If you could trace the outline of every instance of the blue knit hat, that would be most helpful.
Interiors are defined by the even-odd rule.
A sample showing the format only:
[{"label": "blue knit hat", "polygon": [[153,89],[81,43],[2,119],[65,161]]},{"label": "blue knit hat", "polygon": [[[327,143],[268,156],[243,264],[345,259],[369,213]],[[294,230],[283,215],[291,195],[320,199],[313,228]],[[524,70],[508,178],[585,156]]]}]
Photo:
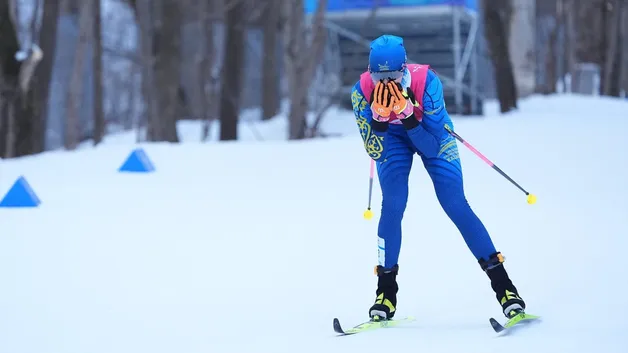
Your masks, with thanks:
[{"label": "blue knit hat", "polygon": [[403,44],[403,39],[400,37],[392,35],[382,35],[371,42],[369,58],[369,71],[373,73],[375,72],[392,71],[398,71],[402,70],[407,62],[407,56],[405,48]]}]

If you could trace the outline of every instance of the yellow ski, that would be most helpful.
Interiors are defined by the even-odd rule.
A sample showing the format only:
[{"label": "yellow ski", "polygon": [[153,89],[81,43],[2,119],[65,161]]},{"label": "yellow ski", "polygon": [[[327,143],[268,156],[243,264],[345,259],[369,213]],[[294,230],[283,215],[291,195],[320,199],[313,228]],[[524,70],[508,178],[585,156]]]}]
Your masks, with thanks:
[{"label": "yellow ski", "polygon": [[520,312],[511,318],[503,325],[499,323],[496,319],[492,318],[489,319],[491,325],[495,331],[495,332],[500,333],[512,328],[516,325],[528,324],[541,318],[539,317],[541,316],[533,315],[524,312]]},{"label": "yellow ski", "polygon": [[415,320],[415,318],[411,316],[399,319],[383,320],[370,320],[359,324],[349,329],[345,330],[342,327],[337,317],[333,319],[333,327],[335,332],[343,336],[355,334],[380,328],[386,328],[398,326],[400,324],[411,322]]}]

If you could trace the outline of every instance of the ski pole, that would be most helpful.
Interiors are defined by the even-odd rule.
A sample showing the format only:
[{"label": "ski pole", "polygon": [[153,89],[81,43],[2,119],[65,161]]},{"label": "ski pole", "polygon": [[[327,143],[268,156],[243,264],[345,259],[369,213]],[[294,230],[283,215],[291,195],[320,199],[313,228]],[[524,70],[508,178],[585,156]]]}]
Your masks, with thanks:
[{"label": "ski pole", "polygon": [[466,141],[459,135],[455,132],[450,129],[449,126],[445,125],[445,129],[453,136],[469,149],[481,159],[514,185],[527,195],[527,201],[530,205],[536,203],[536,196],[530,193],[523,188],[504,172],[496,165]]},{"label": "ski pole", "polygon": [[368,207],[366,211],[364,213],[364,218],[368,220],[372,218],[373,214],[371,210],[372,191],[373,187],[374,172],[375,166],[375,161],[371,158],[370,169],[369,188]]}]

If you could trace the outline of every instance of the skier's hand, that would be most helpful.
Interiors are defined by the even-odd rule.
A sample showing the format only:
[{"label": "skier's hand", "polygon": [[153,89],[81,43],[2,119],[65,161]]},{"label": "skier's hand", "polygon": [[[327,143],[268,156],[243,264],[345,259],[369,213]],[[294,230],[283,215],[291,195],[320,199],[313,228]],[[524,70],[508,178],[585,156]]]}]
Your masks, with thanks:
[{"label": "skier's hand", "polygon": [[372,100],[371,107],[373,114],[373,119],[382,122],[388,121],[393,107],[393,102],[392,98],[391,93],[388,86],[380,80],[376,85],[372,94]]},{"label": "skier's hand", "polygon": [[401,119],[405,119],[413,115],[414,106],[407,91],[398,82],[390,81],[387,85],[393,97],[393,103],[392,111]]}]

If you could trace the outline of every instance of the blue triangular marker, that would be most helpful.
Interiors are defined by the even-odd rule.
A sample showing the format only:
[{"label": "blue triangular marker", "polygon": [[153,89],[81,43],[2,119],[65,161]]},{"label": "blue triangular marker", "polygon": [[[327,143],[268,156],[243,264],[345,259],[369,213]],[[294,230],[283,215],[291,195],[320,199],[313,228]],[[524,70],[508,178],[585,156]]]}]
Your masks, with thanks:
[{"label": "blue triangular marker", "polygon": [[15,182],[4,197],[0,202],[0,207],[37,207],[41,202],[34,192],[29,184],[23,176],[20,176]]},{"label": "blue triangular marker", "polygon": [[119,169],[119,172],[153,172],[155,169],[152,163],[143,149],[139,148],[133,150]]}]

